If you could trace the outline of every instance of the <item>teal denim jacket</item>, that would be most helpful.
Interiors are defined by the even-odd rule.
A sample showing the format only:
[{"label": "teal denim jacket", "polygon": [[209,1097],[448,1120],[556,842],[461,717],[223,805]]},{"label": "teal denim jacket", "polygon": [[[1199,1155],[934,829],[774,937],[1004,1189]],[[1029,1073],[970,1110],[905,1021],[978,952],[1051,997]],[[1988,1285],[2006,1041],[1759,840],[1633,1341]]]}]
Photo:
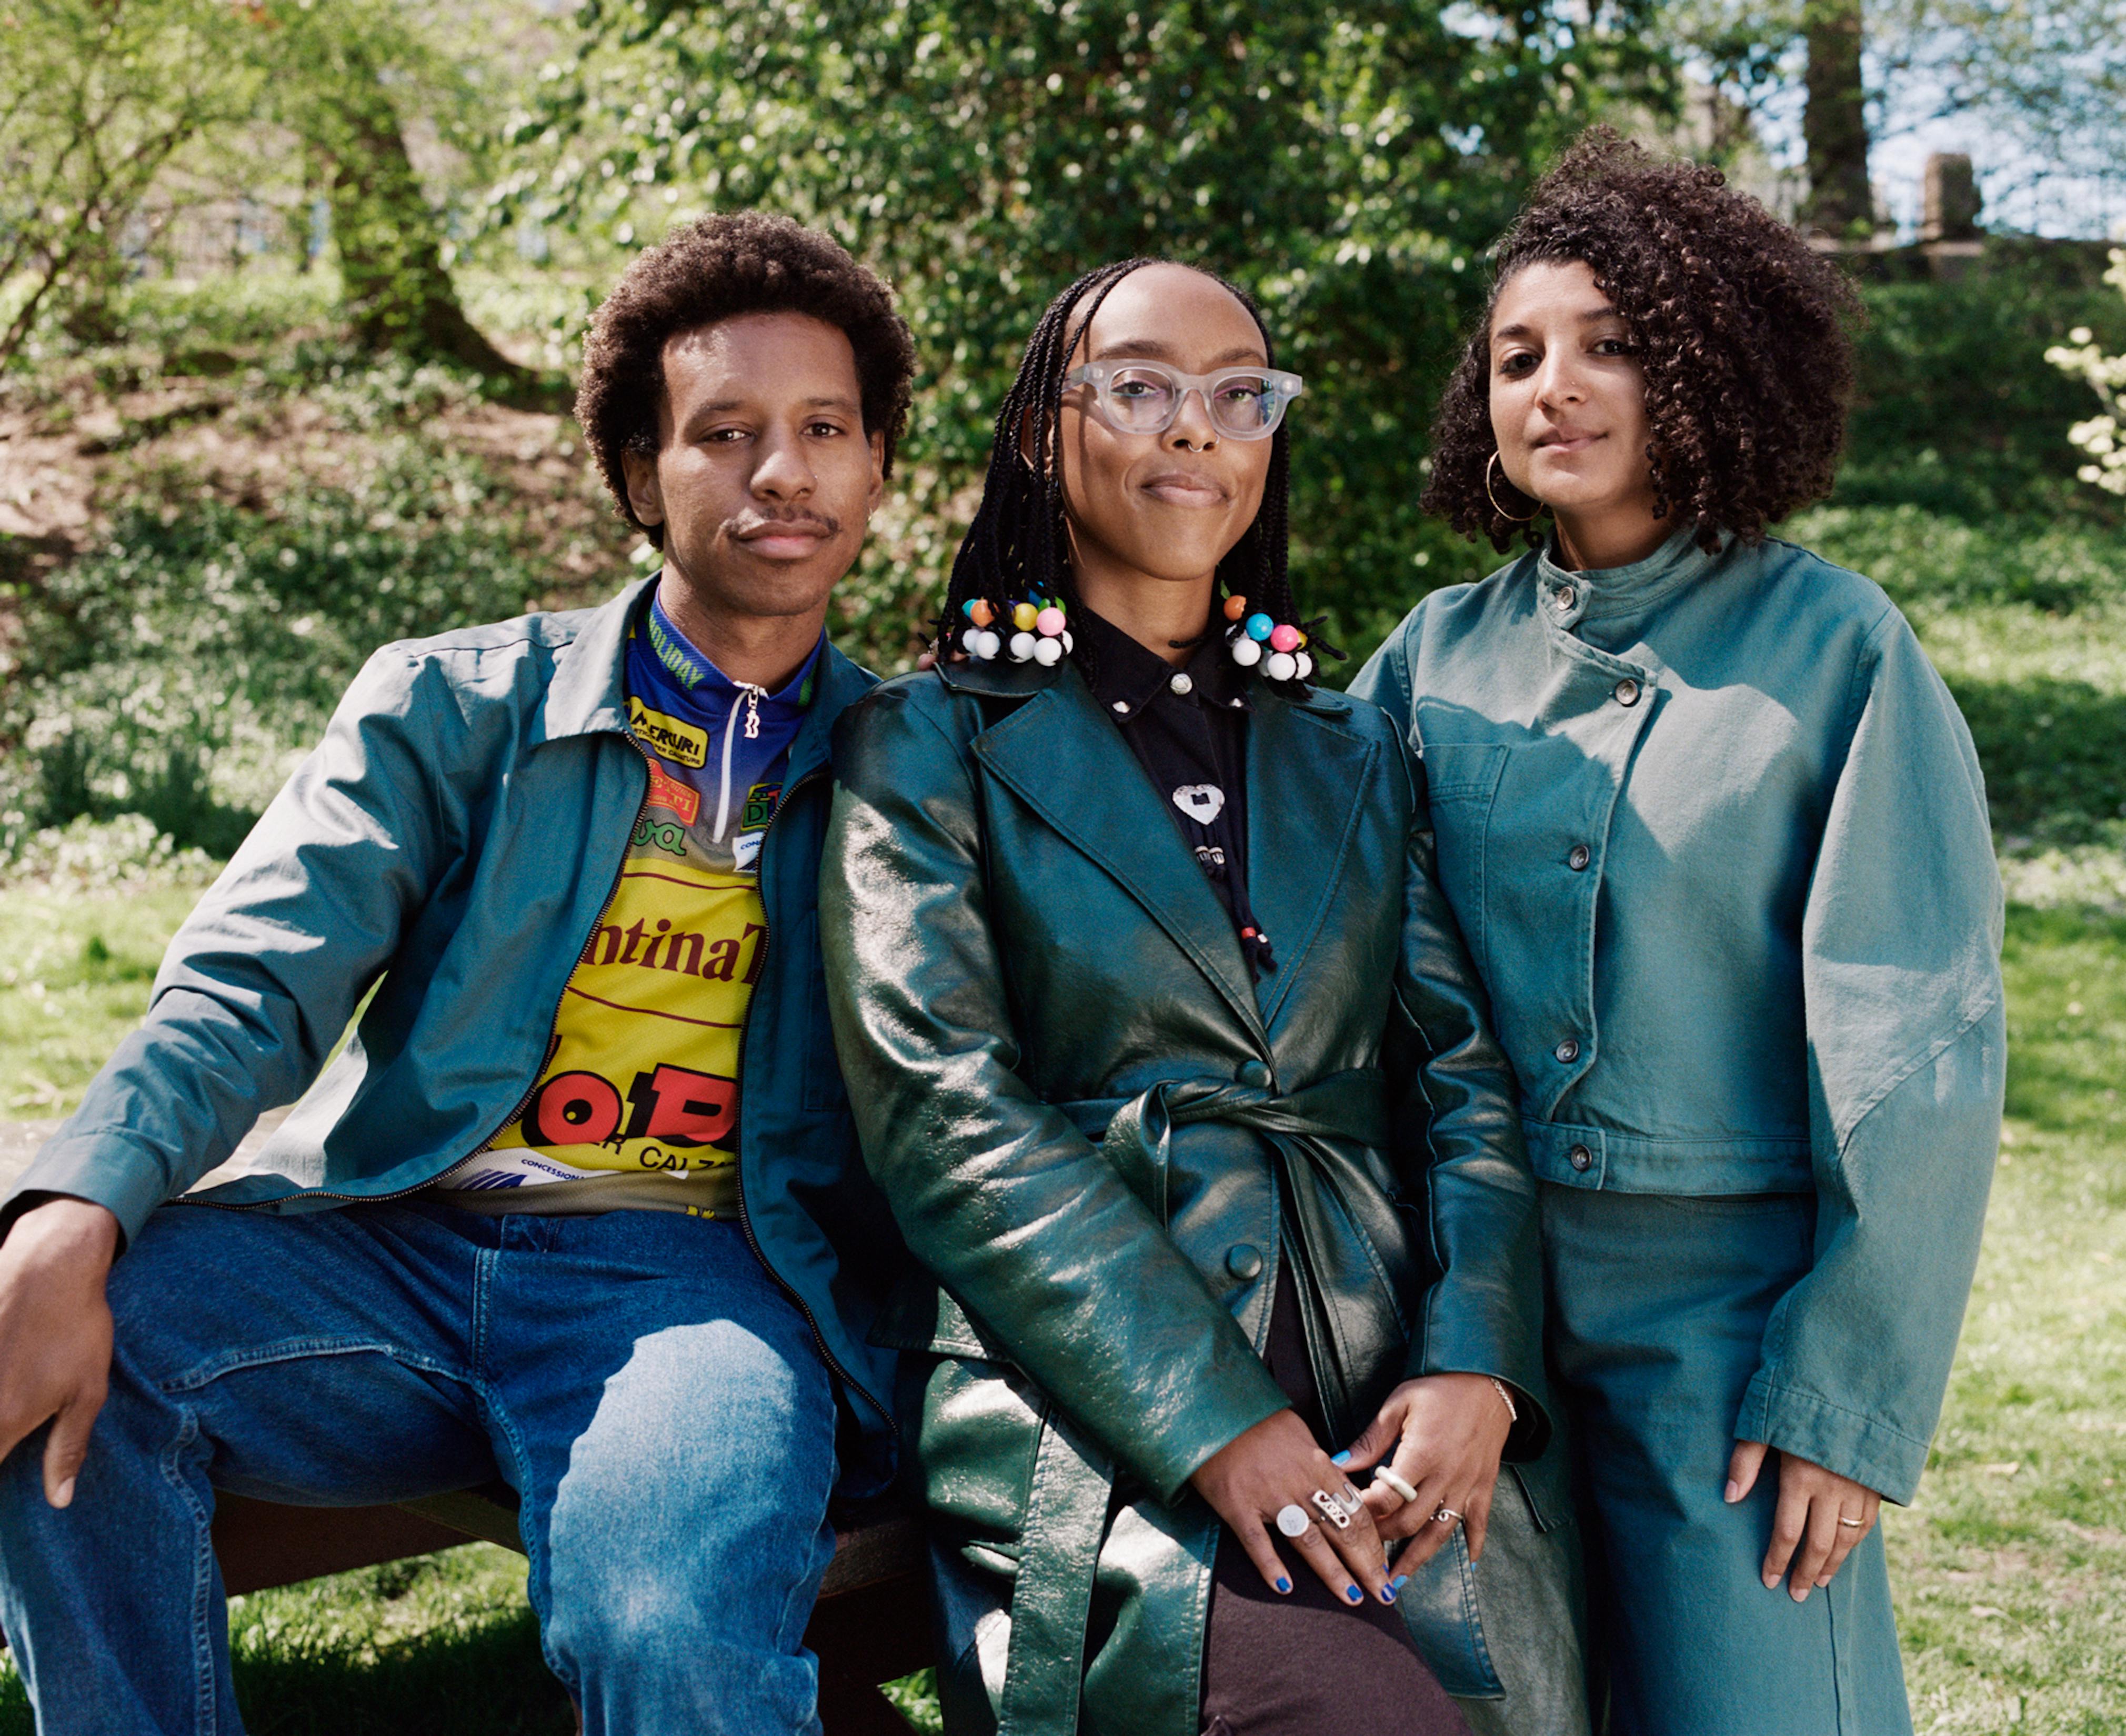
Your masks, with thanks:
[{"label": "teal denim jacket", "polygon": [[1981,772],[1966,725],[1902,616],[1875,584],[1778,540],[1706,554],[1681,532],[1640,564],[1574,573],[1532,551],[1484,581],[1424,597],[1351,685],[1401,720],[1426,768],[1443,874],[1521,1085],[1524,1125],[1538,1176],[1558,1186],[1683,1196],[1813,1191],[1817,1201],[1817,1262],[1773,1313],[1736,1434],[1791,1451],[1903,1502],[1918,1484],[1973,1272],[1999,1130],[2006,1050],[2001,974],[2001,902]]},{"label": "teal denim jacket", "polygon": [[[541,614],[380,649],[338,706],[322,743],[298,769],[169,946],[142,1027],[127,1037],[0,1209],[10,1221],[27,1193],[65,1193],[107,1205],[130,1240],[153,1212],[224,1161],[262,1111],[299,1097],[247,1175],[193,1196],[211,1204],[292,1213],[406,1195],[430,1183],[507,1123],[540,1073],[564,985],[616,882],[646,786],[645,760],[628,738],[623,670],[627,634],[650,594],[646,580],[595,610]],[[874,679],[829,647],[759,860],[768,937],[742,1050],[739,1163],[746,1229],[765,1263],[809,1314],[865,1446],[843,1460],[852,1493],[884,1480],[890,1456],[893,1357],[866,1342],[877,1302],[905,1259],[889,1211],[863,1169],[827,1019],[817,922],[817,874],[832,785],[826,770],[833,724]],[[359,1007],[360,1025],[328,1068],[325,1059]]]}]

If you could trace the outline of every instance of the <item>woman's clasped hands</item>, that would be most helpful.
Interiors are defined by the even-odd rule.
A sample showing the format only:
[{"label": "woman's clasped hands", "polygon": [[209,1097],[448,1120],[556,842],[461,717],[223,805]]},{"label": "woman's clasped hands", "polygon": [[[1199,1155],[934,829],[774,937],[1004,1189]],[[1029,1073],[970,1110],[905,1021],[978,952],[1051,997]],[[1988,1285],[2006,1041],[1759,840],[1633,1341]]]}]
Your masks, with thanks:
[{"label": "woman's clasped hands", "polygon": [[[1513,1418],[1491,1381],[1481,1375],[1448,1374],[1422,1377],[1398,1385],[1351,1449],[1331,1459],[1292,1410],[1280,1411],[1235,1437],[1193,1474],[1193,1484],[1231,1530],[1272,1589],[1288,1594],[1292,1586],[1278,1545],[1287,1541],[1339,1599],[1354,1605],[1368,1595],[1390,1604],[1411,1571],[1433,1555],[1461,1524],[1472,1559],[1480,1556],[1500,1460]],[[1387,1545],[1398,1538],[1410,1540],[1391,1568]],[[1368,1488],[1357,1488],[1347,1464],[1363,1474],[1377,1465]]]}]

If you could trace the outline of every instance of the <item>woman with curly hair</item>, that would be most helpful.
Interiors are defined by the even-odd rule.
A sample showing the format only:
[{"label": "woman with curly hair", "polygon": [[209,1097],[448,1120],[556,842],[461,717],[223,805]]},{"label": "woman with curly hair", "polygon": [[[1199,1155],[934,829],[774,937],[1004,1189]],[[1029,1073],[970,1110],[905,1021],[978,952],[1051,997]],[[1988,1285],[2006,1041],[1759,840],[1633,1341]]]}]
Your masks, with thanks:
[{"label": "woman with curly hair", "polygon": [[1509,1686],[1529,1700],[1545,1653],[1569,1697],[1528,1736],[1585,1730],[1570,1623],[1493,1593],[1494,1564],[1542,1554],[1501,1463],[1530,1460],[1546,1442],[1533,1201],[1510,1074],[1483,1018],[1481,990],[1438,885],[1413,763],[1388,719],[1311,681],[1320,642],[1298,618],[1286,578],[1287,407],[1298,394],[1248,299],[1214,276],[1173,262],[1130,259],[1093,271],[1061,294],[1037,326],[998,424],[984,498],[957,559],[943,625],[960,658],[879,687],[842,729],[820,913],[834,1023],[867,1161],[923,1270],[895,1294],[876,1337],[902,1351],[903,1429],[929,1521],[943,1637],[938,1681],[948,1732],[1037,1736],[1448,1736]]},{"label": "woman with curly hair", "polygon": [[1962,718],[1897,610],[1876,586],[1765,531],[1831,485],[1850,388],[1852,294],[1837,270],[1712,169],[1661,160],[1597,131],[1548,175],[1499,246],[1495,292],[1439,410],[1428,505],[1464,532],[1528,550],[1490,578],[1426,597],[1353,684],[1399,717],[1424,764],[1443,876],[1520,1083],[1523,1123],[1540,1184],[1549,1361],[1582,1490],[1595,1673],[1621,1736],[1890,1736],[1911,1729],[1877,1516],[1880,1500],[1910,1501],[1925,1460],[1972,1274],[1999,1128],[2004,1069],[2000,899],[1979,767]]}]

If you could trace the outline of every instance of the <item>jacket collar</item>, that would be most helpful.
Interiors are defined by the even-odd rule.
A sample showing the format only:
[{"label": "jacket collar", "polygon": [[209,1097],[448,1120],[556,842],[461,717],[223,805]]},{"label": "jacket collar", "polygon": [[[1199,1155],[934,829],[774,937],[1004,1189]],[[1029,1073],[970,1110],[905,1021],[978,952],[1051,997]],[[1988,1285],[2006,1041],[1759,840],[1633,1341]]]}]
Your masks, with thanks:
[{"label": "jacket collar", "polygon": [[1628,565],[1599,569],[1571,570],[1557,564],[1556,537],[1547,541],[1536,559],[1535,584],[1547,617],[1557,626],[1569,630],[1582,620],[1627,616],[1647,608],[1703,577],[1716,564],[1732,539],[1723,535],[1720,548],[1709,554],[1698,546],[1694,526],[1677,530],[1646,558]]},{"label": "jacket collar", "polygon": [[[629,584],[614,598],[591,611],[574,638],[556,651],[545,699],[531,737],[531,745],[593,733],[627,731],[626,668],[628,638],[654,593],[656,575]],[[806,718],[792,744],[787,781],[791,783],[826,761],[832,725],[840,712],[875,684],[875,678],[828,644],[816,667],[815,695]]]},{"label": "jacket collar", "polygon": [[974,738],[977,757],[1062,837],[1095,861],[1134,898],[1187,954],[1267,1055],[1267,1026],[1288,996],[1338,889],[1377,746],[1341,726],[1351,702],[1315,689],[1296,699],[1257,685],[1247,744],[1250,903],[1274,946],[1278,967],[1254,984],[1231,920],[1182,840],[1118,728],[1103,713],[1074,666],[1007,665],[1000,671],[994,663],[941,666],[939,674],[952,690],[1028,699]]}]

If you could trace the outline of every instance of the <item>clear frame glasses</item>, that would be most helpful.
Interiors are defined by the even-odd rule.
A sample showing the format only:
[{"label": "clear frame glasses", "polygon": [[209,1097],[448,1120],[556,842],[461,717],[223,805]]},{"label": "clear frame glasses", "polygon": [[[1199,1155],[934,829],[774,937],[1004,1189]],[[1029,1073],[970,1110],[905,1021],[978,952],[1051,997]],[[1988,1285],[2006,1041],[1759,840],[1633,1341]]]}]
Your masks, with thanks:
[{"label": "clear frame glasses", "polygon": [[1184,374],[1160,361],[1113,360],[1080,366],[1063,376],[1065,387],[1084,384],[1093,387],[1101,416],[1120,432],[1161,434],[1175,422],[1190,391],[1201,395],[1212,424],[1221,435],[1242,441],[1267,438],[1275,432],[1291,402],[1304,392],[1304,380],[1297,375],[1267,368],[1234,368],[1202,375]]}]

